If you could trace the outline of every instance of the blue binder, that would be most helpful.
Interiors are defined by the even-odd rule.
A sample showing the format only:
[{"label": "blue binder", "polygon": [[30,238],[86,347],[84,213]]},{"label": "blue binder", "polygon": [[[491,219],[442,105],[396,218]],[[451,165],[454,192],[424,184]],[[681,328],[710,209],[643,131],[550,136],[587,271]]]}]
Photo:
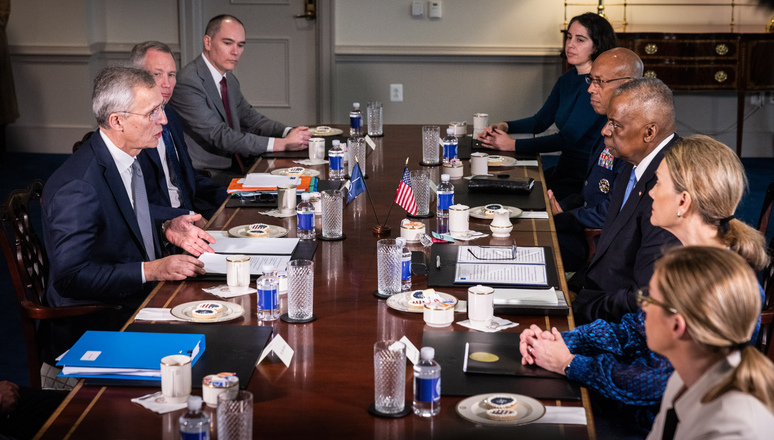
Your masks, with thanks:
[{"label": "blue binder", "polygon": [[87,331],[56,364],[65,368],[59,376],[66,377],[82,377],[124,379],[160,380],[160,360],[167,355],[182,354],[192,357],[192,367],[205,351],[205,335],[199,334],[112,332],[106,331]]}]

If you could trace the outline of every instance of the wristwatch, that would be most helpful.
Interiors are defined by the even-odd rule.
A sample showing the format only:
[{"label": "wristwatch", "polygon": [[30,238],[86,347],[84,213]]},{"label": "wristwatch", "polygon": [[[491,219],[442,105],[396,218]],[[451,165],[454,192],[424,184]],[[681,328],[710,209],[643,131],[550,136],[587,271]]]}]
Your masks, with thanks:
[{"label": "wristwatch", "polygon": [[569,369],[571,365],[571,361],[570,363],[566,365],[563,369],[563,372],[566,377],[568,374],[568,369]]}]

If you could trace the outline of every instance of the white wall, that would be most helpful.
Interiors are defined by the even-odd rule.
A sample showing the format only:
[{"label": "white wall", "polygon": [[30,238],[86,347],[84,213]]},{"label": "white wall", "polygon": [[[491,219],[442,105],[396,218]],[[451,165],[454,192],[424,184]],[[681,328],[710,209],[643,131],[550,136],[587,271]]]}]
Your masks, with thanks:
[{"label": "white wall", "polygon": [[[335,0],[332,120],[318,123],[346,123],[351,102],[379,99],[385,103],[385,123],[446,123],[452,120],[471,120],[473,112],[489,112],[491,121],[513,119],[534,113],[541,105],[562,70],[558,56],[562,41],[560,32],[564,19],[563,2],[556,0],[443,0],[443,19],[411,18],[410,0]],[[8,130],[13,148],[31,152],[69,152],[73,142],[95,126],[90,109],[91,82],[97,71],[108,63],[123,61],[134,43],[154,38],[179,48],[178,1],[187,4],[192,0],[13,0],[8,33],[21,116]],[[681,94],[676,96],[681,135],[694,130],[711,134],[735,124],[736,94],[721,93]],[[628,8],[627,19],[632,24],[680,22],[693,18],[700,23],[726,24],[731,8],[722,6],[686,11],[683,7]],[[745,121],[744,153],[748,156],[773,156],[774,106],[768,105]],[[736,6],[736,23],[764,24],[773,13],[749,7]],[[393,103],[388,100],[389,84],[404,84],[404,103]],[[621,11],[608,6],[608,14],[614,23],[622,21]],[[735,146],[735,130],[717,138]],[[573,7],[567,16],[577,15],[589,7]]]}]

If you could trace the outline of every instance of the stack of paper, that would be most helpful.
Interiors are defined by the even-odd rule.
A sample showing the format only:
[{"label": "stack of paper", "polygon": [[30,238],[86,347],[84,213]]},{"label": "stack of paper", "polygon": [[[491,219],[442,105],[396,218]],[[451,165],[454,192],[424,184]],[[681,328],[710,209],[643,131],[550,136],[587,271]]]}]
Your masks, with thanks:
[{"label": "stack of paper", "polygon": [[276,193],[278,185],[296,185],[298,192],[303,192],[314,191],[314,187],[317,179],[309,176],[289,176],[273,175],[269,173],[252,173],[243,178],[234,178],[227,189],[228,194],[250,192],[269,192]]},{"label": "stack of paper", "polygon": [[205,336],[201,334],[151,333],[87,331],[59,361],[56,365],[64,367],[60,376],[94,378],[160,380],[160,362],[162,358],[169,355],[182,354],[192,357],[192,365],[197,362],[205,350]]}]

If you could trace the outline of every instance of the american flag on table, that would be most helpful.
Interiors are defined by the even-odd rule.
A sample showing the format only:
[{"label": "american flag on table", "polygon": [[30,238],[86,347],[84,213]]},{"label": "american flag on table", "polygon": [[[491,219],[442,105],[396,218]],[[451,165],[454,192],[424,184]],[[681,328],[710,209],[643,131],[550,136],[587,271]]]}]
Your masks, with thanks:
[{"label": "american flag on table", "polygon": [[403,175],[398,187],[395,202],[400,206],[406,210],[409,214],[416,215],[417,211],[417,208],[413,190],[407,165],[405,166]]}]

